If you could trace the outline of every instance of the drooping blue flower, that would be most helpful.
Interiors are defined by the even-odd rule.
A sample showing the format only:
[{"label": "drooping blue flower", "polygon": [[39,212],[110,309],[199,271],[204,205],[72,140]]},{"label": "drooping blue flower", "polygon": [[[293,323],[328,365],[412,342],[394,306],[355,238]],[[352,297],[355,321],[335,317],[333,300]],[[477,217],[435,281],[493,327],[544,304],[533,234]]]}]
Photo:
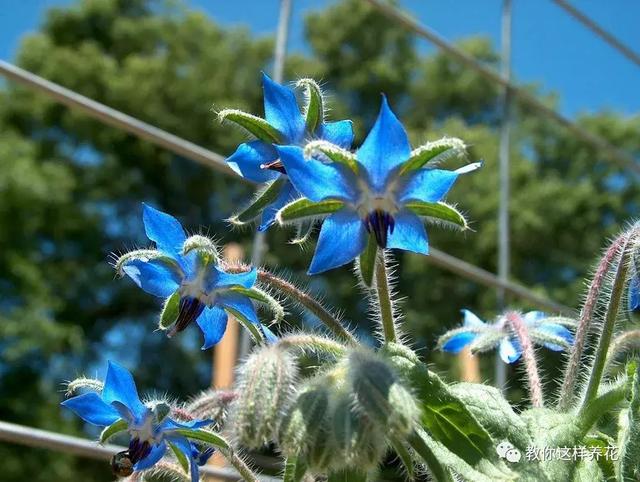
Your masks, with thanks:
[{"label": "drooping blue flower", "polygon": [[[500,357],[506,363],[513,363],[520,359],[522,351],[518,338],[514,335],[505,320],[504,316],[499,317],[495,323],[491,324],[486,323],[469,310],[463,309],[463,326],[447,333],[440,338],[439,345],[442,350],[451,353],[458,353],[466,347],[470,346],[477,351],[482,352],[498,347]],[[573,344],[574,338],[570,331],[563,325],[556,321],[552,321],[541,311],[531,311],[521,315],[532,341],[553,351],[562,351]]]},{"label": "drooping blue flower", "polygon": [[233,154],[226,160],[229,166],[240,175],[257,183],[264,183],[277,180],[282,181],[274,200],[264,208],[258,230],[263,231],[269,228],[274,222],[277,211],[282,207],[299,196],[296,190],[287,177],[286,169],[280,160],[275,146],[293,145],[300,146],[313,139],[323,139],[345,148],[350,148],[353,141],[353,131],[351,121],[324,122],[323,112],[318,112],[319,118],[311,131],[298,105],[294,91],[271,80],[267,75],[263,74],[264,109],[266,122],[278,132],[278,139],[268,142],[259,139],[241,144]]},{"label": "drooping blue flower", "polygon": [[324,221],[319,236],[317,248],[308,274],[315,274],[346,264],[358,256],[365,249],[370,233],[381,248],[392,248],[428,254],[428,240],[423,221],[411,208],[412,203],[436,203],[442,199],[452,186],[460,174],[476,169],[480,164],[472,164],[455,171],[429,168],[406,169],[412,151],[404,128],[383,97],[380,113],[375,124],[363,144],[358,150],[352,167],[341,163],[323,163],[316,160],[306,160],[300,148],[287,146],[276,148],[294,186],[300,193],[314,203],[332,200],[342,202],[342,207],[328,216]]},{"label": "drooping blue flower", "polygon": [[101,393],[89,392],[63,401],[61,405],[69,409],[85,421],[96,426],[108,427],[117,422],[124,422],[124,426],[130,437],[128,449],[115,455],[111,462],[116,475],[127,476],[134,471],[141,471],[152,467],[166,454],[169,442],[178,447],[191,462],[191,482],[198,482],[198,462],[189,440],[177,431],[181,429],[197,429],[211,424],[212,420],[194,420],[187,422],[179,422],[168,416],[168,406],[164,404],[146,405],[140,400],[136,386],[132,376],[125,368],[116,363],[110,361]]},{"label": "drooping blue flower", "polygon": [[260,324],[252,300],[241,291],[252,288],[256,281],[257,272],[255,268],[243,273],[227,273],[218,266],[213,256],[200,256],[196,249],[183,255],[183,246],[187,237],[180,223],[173,217],[144,204],[143,209],[143,220],[147,237],[155,243],[157,250],[155,254],[146,256],[147,250],[142,250],[140,256],[132,256],[126,260],[121,268],[138,286],[148,293],[158,297],[167,299],[165,305],[175,303],[175,318],[168,321],[173,322],[167,334],[171,336],[182,331],[195,321],[204,335],[204,344],[201,349],[207,349],[219,342],[225,332],[228,318],[228,312],[256,327],[269,341],[274,335]]}]

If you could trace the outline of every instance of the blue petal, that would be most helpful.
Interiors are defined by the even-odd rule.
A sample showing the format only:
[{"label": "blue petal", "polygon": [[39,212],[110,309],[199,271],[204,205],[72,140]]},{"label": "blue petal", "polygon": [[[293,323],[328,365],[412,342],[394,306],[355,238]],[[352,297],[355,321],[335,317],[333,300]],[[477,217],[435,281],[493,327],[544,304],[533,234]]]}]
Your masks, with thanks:
[{"label": "blue petal", "polygon": [[405,129],[389,107],[385,96],[383,96],[380,112],[375,124],[357,153],[357,159],[367,170],[372,186],[379,191],[383,191],[386,182],[390,173],[409,158],[411,150]]},{"label": "blue petal", "polygon": [[284,135],[283,143],[296,143],[302,140],[305,130],[305,121],[298,106],[294,92],[288,88],[280,85],[271,80],[266,74],[263,74],[264,105],[265,111],[265,120]]},{"label": "blue petal", "polygon": [[277,213],[280,209],[300,196],[294,187],[290,182],[286,182],[282,187],[280,192],[274,202],[267,206],[263,211],[260,226],[258,227],[258,231],[265,231],[275,223]]},{"label": "blue petal", "polygon": [[275,150],[271,145],[261,141],[253,141],[240,144],[236,150],[226,161],[231,169],[239,175],[257,183],[263,183],[275,179],[281,174],[273,170],[261,168],[261,165],[271,162],[277,159],[277,154]]},{"label": "blue petal", "polygon": [[211,307],[206,307],[199,316],[196,321],[204,336],[204,343],[201,349],[205,350],[217,344],[222,338],[225,332],[228,318],[227,313],[222,308],[215,306]]},{"label": "blue petal", "polygon": [[154,465],[165,455],[167,448],[165,441],[163,440],[158,444],[153,446],[149,454],[134,465],[134,469],[138,471],[146,470]]},{"label": "blue petal", "polygon": [[499,353],[501,358],[504,362],[509,364],[513,363],[519,359],[521,355],[521,351],[507,336],[501,340],[499,347]]},{"label": "blue petal", "polygon": [[315,274],[344,265],[354,259],[364,250],[367,240],[367,234],[363,222],[355,211],[348,209],[343,209],[327,217],[321,228],[315,253],[310,266],[308,273]]},{"label": "blue petal", "polygon": [[248,297],[236,293],[229,292],[219,295],[218,301],[223,307],[232,309],[240,313],[246,319],[254,324],[258,325],[260,324],[252,301]]},{"label": "blue petal", "polygon": [[466,346],[470,344],[478,335],[477,333],[469,332],[460,332],[450,338],[447,342],[443,344],[442,349],[444,351],[456,354],[463,350]]},{"label": "blue petal", "polygon": [[162,262],[151,260],[153,261],[132,260],[123,267],[123,271],[141,288],[146,292],[155,296],[165,298],[174,293],[179,288],[179,278],[175,271]]},{"label": "blue petal", "polygon": [[157,249],[174,257],[179,257],[182,250],[182,245],[186,239],[186,235],[180,223],[172,216],[143,203],[143,221],[147,237],[156,244]]},{"label": "blue petal", "polygon": [[404,203],[414,200],[433,203],[440,201],[446,194],[452,186],[459,175],[459,172],[437,169],[419,169],[409,174],[403,187],[399,194],[399,200]]},{"label": "blue petal", "polygon": [[190,465],[190,470],[191,482],[199,482],[199,472],[198,465],[194,457],[194,451],[197,452],[197,448],[189,440],[184,437],[173,437],[169,439],[186,456],[189,461]]},{"label": "blue petal", "polygon": [[267,327],[265,325],[261,325],[261,329],[267,343],[270,344],[276,343],[278,341],[278,337]]},{"label": "blue petal", "polygon": [[414,252],[427,255],[429,248],[427,235],[423,223],[417,215],[407,211],[400,211],[394,215],[395,226],[393,232],[388,234],[387,248],[400,249]]},{"label": "blue petal", "polygon": [[[563,339],[572,346],[574,338],[571,332],[565,327],[559,324],[553,323],[544,323],[544,322],[535,328],[539,331],[544,332],[551,335],[559,337]],[[558,344],[550,343],[544,343],[543,345],[547,348],[554,351],[562,351],[566,348]]]},{"label": "blue petal", "polygon": [[469,310],[463,309],[460,311],[463,313],[464,321],[464,326],[471,327],[485,327],[486,325],[479,317]]},{"label": "blue petal", "polygon": [[102,393],[102,398],[104,402],[108,404],[119,403],[128,409],[135,422],[141,422],[148,413],[148,410],[140,401],[135,383],[130,372],[120,365],[109,360],[107,372]]},{"label": "blue petal", "polygon": [[537,325],[540,321],[544,320],[547,316],[544,312],[535,310],[537,311],[530,311],[526,313],[522,317],[524,321],[528,326],[532,326]]},{"label": "blue petal", "polygon": [[236,286],[241,286],[248,289],[253,287],[257,279],[257,270],[255,267],[246,272],[238,273],[227,273],[216,266],[210,266],[208,269],[207,277],[205,281],[205,287],[208,292],[216,288]]},{"label": "blue petal", "polygon": [[628,292],[628,309],[631,311],[637,311],[640,307],[640,278],[636,275],[631,278],[629,285]]},{"label": "blue petal", "polygon": [[71,410],[77,415],[85,421],[94,425],[103,426],[108,426],[121,418],[117,410],[103,401],[99,395],[93,391],[79,396],[68,399],[62,402],[61,405]]},{"label": "blue petal", "polygon": [[315,203],[330,198],[351,201],[355,201],[357,197],[355,178],[343,167],[334,163],[326,164],[314,159],[304,160],[303,151],[300,147],[292,146],[282,146],[277,148],[280,158],[284,165],[288,175],[295,188],[303,195]]},{"label": "blue petal", "polygon": [[321,124],[320,138],[328,141],[343,148],[347,149],[351,148],[353,142],[354,136],[352,121],[348,120],[334,122]]}]

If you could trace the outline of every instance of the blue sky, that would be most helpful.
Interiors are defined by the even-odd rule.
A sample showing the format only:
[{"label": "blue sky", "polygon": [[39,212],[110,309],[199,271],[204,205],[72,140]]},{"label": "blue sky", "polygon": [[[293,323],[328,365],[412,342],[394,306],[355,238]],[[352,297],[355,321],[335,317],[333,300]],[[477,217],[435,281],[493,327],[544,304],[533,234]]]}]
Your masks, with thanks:
[{"label": "blue sky", "polygon": [[[513,33],[513,69],[516,80],[537,83],[546,91],[554,91],[560,94],[560,110],[570,116],[583,112],[591,112],[609,109],[631,115],[640,112],[640,69],[602,41],[549,0],[514,0]],[[501,0],[401,0],[403,7],[424,23],[433,28],[448,39],[453,40],[479,34],[486,35],[499,45]],[[247,27],[257,35],[268,35],[274,32],[278,15],[279,0],[185,0],[190,7],[202,10],[221,24]],[[15,52],[22,35],[36,29],[49,6],[71,5],[75,0],[22,0],[18,2],[0,0],[0,58],[10,60]],[[640,37],[637,32],[640,16],[640,2],[633,0],[572,0],[586,13],[636,51],[640,51]],[[302,20],[306,12],[333,3],[334,0],[294,0],[294,11],[289,46],[291,50],[305,50]],[[420,49],[428,53],[434,49],[425,41],[420,41]]]}]

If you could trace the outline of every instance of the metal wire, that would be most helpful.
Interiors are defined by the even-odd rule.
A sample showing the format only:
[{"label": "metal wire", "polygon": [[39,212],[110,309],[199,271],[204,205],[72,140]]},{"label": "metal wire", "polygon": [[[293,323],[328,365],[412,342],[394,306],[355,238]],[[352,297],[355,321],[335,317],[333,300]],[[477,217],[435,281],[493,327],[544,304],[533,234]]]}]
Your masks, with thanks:
[{"label": "metal wire", "polygon": [[[0,441],[56,451],[81,457],[102,460],[109,460],[116,453],[127,449],[125,447],[109,444],[102,445],[90,440],[6,422],[0,420]],[[209,465],[199,468],[202,474],[229,481],[241,481],[242,477],[233,469],[216,467]],[[279,480],[273,477],[259,476],[260,480],[267,482]]]},{"label": "metal wire", "polygon": [[564,0],[551,0],[599,37],[634,63],[640,67],[640,55],[625,44],[612,34],[607,31],[597,23],[568,2]]},{"label": "metal wire", "polygon": [[493,70],[483,65],[474,58],[447,41],[432,29],[419,23],[404,12],[381,0],[366,0],[373,6],[389,18],[397,22],[398,24],[433,43],[444,52],[468,67],[474,70],[487,79],[503,87],[508,88],[513,96],[529,106],[563,126],[579,138],[601,151],[608,158],[623,168],[627,168],[640,174],[640,164],[634,157],[613,145],[603,138],[586,130],[554,110],[545,105],[532,95]]}]

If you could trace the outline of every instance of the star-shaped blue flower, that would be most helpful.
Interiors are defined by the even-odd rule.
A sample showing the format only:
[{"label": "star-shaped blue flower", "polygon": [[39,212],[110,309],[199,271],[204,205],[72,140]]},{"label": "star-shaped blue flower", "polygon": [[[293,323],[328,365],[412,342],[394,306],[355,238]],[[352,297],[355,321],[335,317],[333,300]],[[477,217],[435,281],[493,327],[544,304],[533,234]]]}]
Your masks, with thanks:
[{"label": "star-shaped blue flower", "polygon": [[628,291],[627,302],[629,311],[635,312],[640,311],[640,277],[638,277],[637,273],[634,273],[629,282]]},{"label": "star-shaped blue flower", "polygon": [[[471,345],[475,342],[481,342],[482,351],[492,347],[498,347],[500,357],[506,363],[513,363],[520,359],[522,352],[518,338],[511,333],[502,317],[494,324],[487,324],[470,311],[465,309],[462,313],[464,318],[463,327],[452,331],[441,338],[440,345],[442,350],[451,353],[458,353],[466,347]],[[521,316],[528,329],[530,337],[534,343],[540,344],[553,351],[562,351],[573,343],[574,339],[570,331],[564,326],[555,322],[547,321],[547,316],[541,311],[530,311]],[[565,342],[566,346],[548,340],[555,337],[559,342]]]},{"label": "star-shaped blue flower", "polygon": [[[129,449],[114,456],[113,462],[114,469],[126,471],[117,475],[127,475],[126,469],[140,471],[153,467],[166,453],[169,442],[178,447],[191,462],[191,478],[193,482],[198,482],[198,459],[194,455],[191,442],[177,431],[181,429],[197,429],[211,424],[211,420],[194,420],[187,422],[179,422],[160,412],[157,407],[147,406],[140,400],[134,380],[130,373],[117,363],[109,362],[106,378],[101,394],[90,392],[65,400],[61,405],[69,409],[85,421],[91,424],[104,427],[110,426],[116,422],[123,421],[130,436]],[[123,460],[127,464],[122,466]]]},{"label": "star-shaped blue flower", "polygon": [[263,183],[280,179],[284,181],[275,200],[264,208],[258,230],[262,231],[268,229],[274,222],[277,211],[282,207],[300,196],[287,178],[285,169],[274,146],[289,145],[303,146],[308,140],[323,139],[345,148],[350,148],[353,141],[352,121],[346,120],[334,122],[325,122],[321,118],[311,133],[309,131],[296,99],[294,91],[271,80],[267,75],[263,73],[264,108],[265,119],[279,134],[278,142],[269,143],[262,140],[255,140],[241,144],[227,160],[230,167],[240,175],[257,183]]},{"label": "star-shaped blue flower", "polygon": [[366,247],[369,234],[373,235],[380,248],[394,248],[424,254],[428,254],[428,239],[422,220],[407,205],[413,201],[435,203],[441,200],[453,185],[459,174],[475,169],[479,164],[470,165],[456,171],[427,168],[401,170],[410,158],[411,148],[404,128],[383,97],[381,109],[376,122],[363,144],[357,151],[354,166],[350,167],[340,163],[324,163],[317,160],[305,160],[301,148],[288,146],[276,148],[294,186],[303,196],[316,203],[329,200],[336,200],[343,203],[342,207],[324,220],[319,236],[317,248],[308,274],[315,274],[346,264],[358,256]]},{"label": "star-shaped blue flower", "polygon": [[137,285],[149,294],[166,299],[168,304],[174,298],[179,304],[176,318],[168,333],[170,337],[183,330],[195,320],[204,335],[204,344],[202,349],[207,349],[219,342],[225,332],[228,318],[227,311],[256,326],[269,341],[274,335],[259,322],[255,308],[250,298],[234,290],[235,287],[249,289],[256,283],[257,269],[237,274],[227,273],[217,266],[211,257],[200,256],[195,250],[183,255],[183,246],[187,237],[180,223],[173,217],[145,204],[143,208],[143,220],[147,237],[156,244],[157,254],[146,259],[143,255],[131,259],[125,262],[122,269]]}]

